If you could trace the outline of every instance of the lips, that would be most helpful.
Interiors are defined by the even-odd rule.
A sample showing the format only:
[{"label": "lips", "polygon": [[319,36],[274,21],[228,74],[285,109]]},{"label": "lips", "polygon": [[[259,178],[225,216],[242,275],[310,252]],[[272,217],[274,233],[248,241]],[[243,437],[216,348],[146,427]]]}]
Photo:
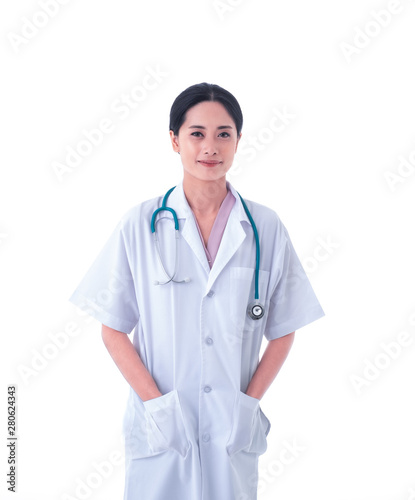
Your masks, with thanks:
[{"label": "lips", "polygon": [[203,165],[210,167],[211,167],[221,164],[219,163],[223,163],[221,161],[213,160],[199,160],[198,162]]}]

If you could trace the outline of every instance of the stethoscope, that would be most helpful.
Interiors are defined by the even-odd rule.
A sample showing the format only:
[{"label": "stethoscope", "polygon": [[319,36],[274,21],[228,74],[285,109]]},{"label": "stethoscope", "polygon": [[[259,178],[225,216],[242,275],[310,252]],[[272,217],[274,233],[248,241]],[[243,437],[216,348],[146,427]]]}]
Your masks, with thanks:
[{"label": "stethoscope", "polygon": [[[154,211],[151,220],[151,232],[153,233],[156,250],[160,264],[164,272],[168,279],[165,282],[155,281],[153,285],[164,285],[171,282],[178,283],[188,283],[191,279],[187,277],[182,280],[175,279],[177,270],[178,258],[179,225],[177,215],[174,209],[166,206],[167,201],[169,196],[176,187],[172,187],[165,195],[162,201],[162,206]],[[176,247],[175,250],[175,265],[173,274],[170,276],[165,267],[162,260],[159,240],[156,231],[156,216],[163,211],[167,211],[171,213],[174,219]],[[264,316],[264,306],[259,303],[259,287],[258,283],[260,262],[260,246],[258,232],[255,223],[245,202],[239,193],[238,194],[247,216],[252,226],[256,245],[255,283],[255,290],[254,301],[249,304],[247,308],[247,313],[252,319],[257,320]]]}]

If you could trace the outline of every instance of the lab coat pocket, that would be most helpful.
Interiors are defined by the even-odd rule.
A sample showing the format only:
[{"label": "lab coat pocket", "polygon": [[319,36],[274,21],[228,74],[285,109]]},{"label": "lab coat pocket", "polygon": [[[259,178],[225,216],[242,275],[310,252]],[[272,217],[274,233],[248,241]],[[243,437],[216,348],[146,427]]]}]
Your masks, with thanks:
[{"label": "lab coat pocket", "polygon": [[260,455],[266,451],[267,447],[267,442],[266,438],[271,425],[268,419],[262,411],[259,405],[259,400],[255,398],[251,397],[241,391],[237,396],[234,413],[234,424],[226,447],[228,455],[232,456],[239,452],[243,451]]},{"label": "lab coat pocket", "polygon": [[183,457],[187,455],[190,445],[189,441],[186,434],[185,426],[177,390],[174,390],[166,394],[157,398],[143,402],[145,410],[145,416],[147,425],[148,439],[149,446],[152,454],[157,454],[166,451],[170,449],[174,450]]}]

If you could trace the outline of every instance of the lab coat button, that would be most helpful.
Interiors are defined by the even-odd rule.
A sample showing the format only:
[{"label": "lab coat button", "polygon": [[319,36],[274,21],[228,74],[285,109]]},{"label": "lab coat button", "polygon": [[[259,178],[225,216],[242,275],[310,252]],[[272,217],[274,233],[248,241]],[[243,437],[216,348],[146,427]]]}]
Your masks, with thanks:
[{"label": "lab coat button", "polygon": [[204,388],[204,392],[207,393],[208,393],[213,389],[209,386],[205,386]]},{"label": "lab coat button", "polygon": [[215,292],[211,290],[212,291],[209,291],[207,295],[208,297],[212,297],[213,296]]},{"label": "lab coat button", "polygon": [[213,344],[213,339],[211,337],[207,337],[206,340],[206,344],[211,345]]},{"label": "lab coat button", "polygon": [[207,443],[208,442],[210,441],[210,435],[207,433],[206,433],[202,435],[202,438],[203,442]]}]

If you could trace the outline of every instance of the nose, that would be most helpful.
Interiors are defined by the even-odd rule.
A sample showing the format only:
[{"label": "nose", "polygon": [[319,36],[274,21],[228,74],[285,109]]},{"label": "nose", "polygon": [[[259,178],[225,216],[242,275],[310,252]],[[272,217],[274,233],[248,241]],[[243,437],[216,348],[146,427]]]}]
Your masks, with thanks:
[{"label": "nose", "polygon": [[213,155],[217,154],[217,146],[215,140],[211,138],[206,137],[202,145],[203,154],[208,155]]}]

